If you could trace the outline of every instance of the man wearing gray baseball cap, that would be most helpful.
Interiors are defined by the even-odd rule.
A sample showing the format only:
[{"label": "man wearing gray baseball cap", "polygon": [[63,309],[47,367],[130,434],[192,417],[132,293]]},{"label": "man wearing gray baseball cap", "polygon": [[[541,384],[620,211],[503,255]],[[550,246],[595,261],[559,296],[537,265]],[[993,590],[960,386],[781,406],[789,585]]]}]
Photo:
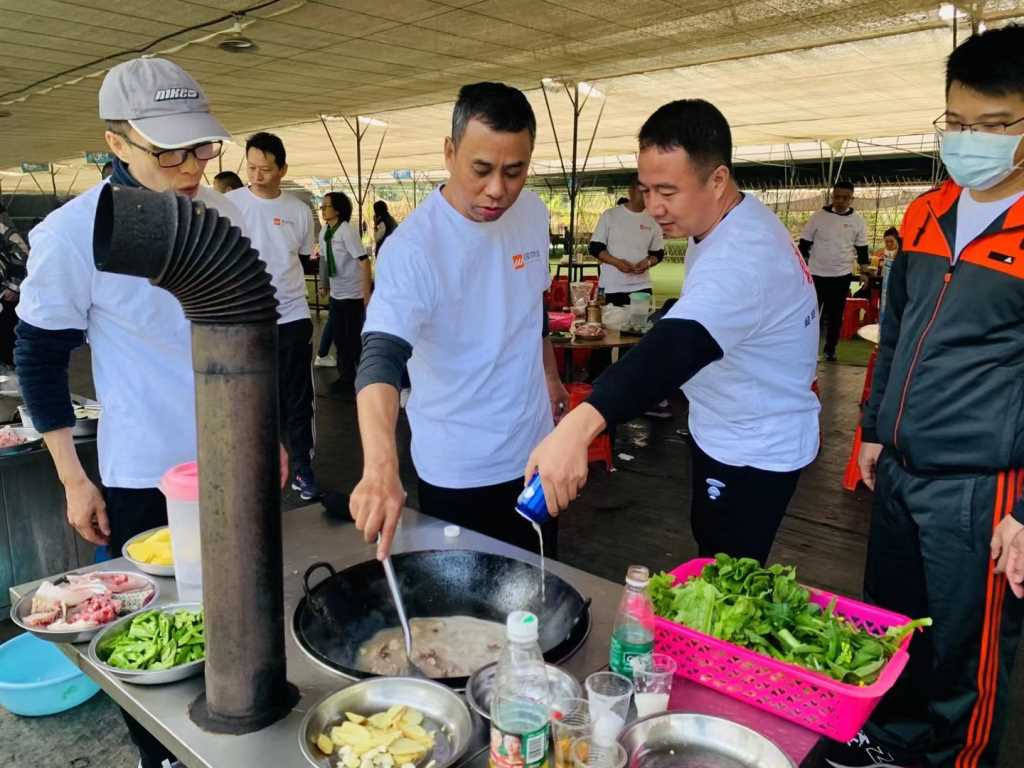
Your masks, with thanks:
[{"label": "man wearing gray baseball cap", "polygon": [[[99,91],[99,116],[106,121],[105,141],[115,156],[112,178],[101,182],[55,211],[30,232],[31,249],[21,296],[15,360],[24,399],[37,430],[42,433],[66,492],[68,521],[82,537],[118,556],[125,541],[140,532],[167,524],[166,503],[157,485],[167,469],[196,458],[195,410],[189,322],[176,298],[145,281],[95,270],[91,239],[99,193],[105,183],[175,192],[199,200],[241,226],[241,212],[222,195],[200,184],[207,161],[218,157],[229,134],[211,114],[202,88],[180,67],[167,59],[139,58],[118,65],[108,72]],[[95,388],[103,410],[98,432],[99,467],[102,491],[89,480],[76,454],[71,432],[75,419],[68,387],[68,364],[71,351],[82,344],[88,334]],[[125,712],[126,724],[140,751],[142,768],[158,768],[176,758]]]}]

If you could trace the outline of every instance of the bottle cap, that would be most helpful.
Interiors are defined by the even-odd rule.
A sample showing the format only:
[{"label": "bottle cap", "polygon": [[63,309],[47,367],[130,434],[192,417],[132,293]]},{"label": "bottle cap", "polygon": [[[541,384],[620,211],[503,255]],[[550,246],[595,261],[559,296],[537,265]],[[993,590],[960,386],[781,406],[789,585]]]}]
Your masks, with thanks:
[{"label": "bottle cap", "polygon": [[461,533],[461,528],[456,525],[447,525],[444,529],[444,536],[447,538],[457,538]]},{"label": "bottle cap", "polygon": [[536,616],[532,613],[524,611],[516,611],[509,614],[506,627],[508,639],[514,642],[532,642],[537,640],[539,635],[539,622]]},{"label": "bottle cap", "polygon": [[636,588],[645,588],[650,580],[649,571],[647,567],[638,565],[633,565],[628,568],[626,579],[626,584]]},{"label": "bottle cap", "polygon": [[159,488],[167,498],[175,501],[186,502],[199,502],[199,476],[197,462],[191,461],[172,467],[163,476]]}]

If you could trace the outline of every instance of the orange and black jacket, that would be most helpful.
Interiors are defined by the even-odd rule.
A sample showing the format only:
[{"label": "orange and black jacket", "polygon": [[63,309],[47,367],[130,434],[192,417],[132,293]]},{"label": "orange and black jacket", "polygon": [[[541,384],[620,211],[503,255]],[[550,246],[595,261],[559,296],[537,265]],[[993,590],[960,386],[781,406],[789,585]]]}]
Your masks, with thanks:
[{"label": "orange and black jacket", "polygon": [[956,239],[957,207],[961,188],[950,182],[915,199],[905,214],[901,232],[904,248],[892,265],[871,395],[862,419],[864,441],[879,442],[896,453],[906,468],[926,473],[984,473],[1024,466],[1024,199],[1019,200],[964,249],[956,262],[952,257]]}]

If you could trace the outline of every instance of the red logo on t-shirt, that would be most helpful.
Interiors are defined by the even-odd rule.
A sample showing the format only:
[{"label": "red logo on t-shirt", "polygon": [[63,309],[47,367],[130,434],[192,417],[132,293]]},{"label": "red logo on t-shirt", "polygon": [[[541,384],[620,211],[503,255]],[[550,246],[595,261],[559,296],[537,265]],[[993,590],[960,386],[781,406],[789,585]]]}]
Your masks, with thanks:
[{"label": "red logo on t-shirt", "polygon": [[512,262],[514,270],[519,270],[525,268],[525,259],[524,255],[520,253],[512,256]]},{"label": "red logo on t-shirt", "polygon": [[279,217],[275,217],[273,221],[274,225],[279,226],[282,224],[282,219]]}]

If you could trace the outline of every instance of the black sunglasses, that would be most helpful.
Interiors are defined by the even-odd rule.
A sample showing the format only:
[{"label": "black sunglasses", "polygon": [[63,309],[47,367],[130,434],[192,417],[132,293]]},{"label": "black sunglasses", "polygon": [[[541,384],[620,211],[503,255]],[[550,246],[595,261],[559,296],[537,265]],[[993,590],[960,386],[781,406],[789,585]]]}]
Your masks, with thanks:
[{"label": "black sunglasses", "polygon": [[170,168],[177,167],[185,163],[190,153],[199,161],[208,161],[219,157],[223,150],[223,141],[218,141],[201,143],[191,147],[174,149],[152,150],[133,141],[125,134],[118,134],[129,144],[156,158],[158,165],[163,168]]}]

